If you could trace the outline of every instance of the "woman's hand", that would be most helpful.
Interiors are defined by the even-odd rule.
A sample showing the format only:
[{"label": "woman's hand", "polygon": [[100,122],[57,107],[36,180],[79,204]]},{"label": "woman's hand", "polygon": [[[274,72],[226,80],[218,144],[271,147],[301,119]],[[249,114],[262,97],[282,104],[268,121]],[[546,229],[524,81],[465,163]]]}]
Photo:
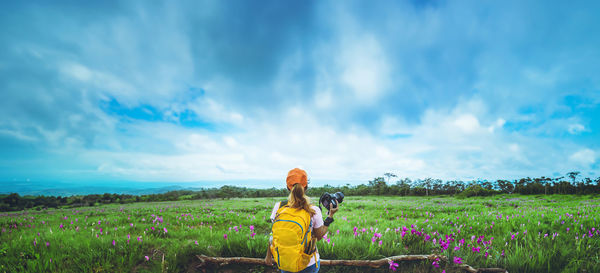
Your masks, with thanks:
[{"label": "woman's hand", "polygon": [[270,250],[267,250],[267,254],[265,258],[265,264],[269,266],[273,266],[275,263],[273,256],[271,254]]},{"label": "woman's hand", "polygon": [[329,212],[328,211],[328,216],[333,218],[333,215],[337,212],[339,208],[339,203],[338,206],[335,208],[333,208],[333,204],[331,203],[330,203]]}]

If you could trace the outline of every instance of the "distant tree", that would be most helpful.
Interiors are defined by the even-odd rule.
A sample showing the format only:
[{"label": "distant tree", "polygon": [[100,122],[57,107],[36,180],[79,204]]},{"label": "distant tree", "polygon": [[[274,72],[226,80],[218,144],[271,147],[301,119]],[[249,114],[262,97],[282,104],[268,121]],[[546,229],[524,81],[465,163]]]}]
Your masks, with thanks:
[{"label": "distant tree", "polygon": [[486,180],[484,182],[483,180],[480,184],[484,189],[491,190],[493,189],[493,184],[490,182]]},{"label": "distant tree", "polygon": [[4,202],[8,204],[10,206],[18,206],[20,202],[21,198],[18,193],[11,193],[3,200],[5,200]]},{"label": "distant tree", "polygon": [[377,177],[371,181],[369,181],[369,186],[371,187],[372,191],[373,194],[380,195],[384,195],[386,192],[388,187],[383,177]]},{"label": "distant tree", "polygon": [[394,178],[398,176],[392,173],[388,172],[383,174],[385,175],[383,176],[387,177],[387,182],[389,185],[390,179],[391,177],[395,177]]},{"label": "distant tree", "polygon": [[426,195],[427,197],[429,194],[429,189],[431,188],[433,181],[433,179],[431,178],[427,178],[422,181],[422,184],[425,189]]},{"label": "distant tree", "polygon": [[396,185],[398,186],[399,190],[399,194],[404,196],[409,195],[411,188],[410,184],[413,182],[408,178],[405,178],[398,181],[397,181]]},{"label": "distant tree", "polygon": [[571,178],[572,179],[572,183],[575,184],[576,179],[580,174],[580,172],[578,171],[573,171],[568,173],[567,172],[567,176]]},{"label": "distant tree", "polygon": [[499,190],[504,193],[511,194],[512,194],[515,188],[513,183],[507,180],[498,180],[497,183]]}]

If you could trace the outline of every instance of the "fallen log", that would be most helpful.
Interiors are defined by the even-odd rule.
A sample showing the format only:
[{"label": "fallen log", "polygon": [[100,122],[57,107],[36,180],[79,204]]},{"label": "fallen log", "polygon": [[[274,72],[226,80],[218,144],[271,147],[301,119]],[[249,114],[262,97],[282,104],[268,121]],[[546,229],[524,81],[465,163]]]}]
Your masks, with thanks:
[{"label": "fallen log", "polygon": [[[376,260],[320,260],[320,266],[347,266],[368,267],[377,268],[383,266],[388,266],[390,261],[398,262],[401,261],[425,261],[427,260],[432,261],[436,259],[447,261],[446,257],[441,255],[432,254],[428,255],[401,255],[384,258]],[[231,257],[211,257],[203,255],[195,255],[200,261],[199,267],[203,267],[209,264],[215,264],[221,266],[232,264],[267,265],[264,258]],[[457,265],[457,267],[464,271],[471,273],[509,273],[505,269],[497,268],[481,268],[477,269],[465,264]]]},{"label": "fallen log", "polygon": [[429,255],[402,255],[394,256],[377,260],[321,260],[320,264],[327,266],[354,266],[371,267],[375,268],[388,265],[391,260],[395,262],[400,261],[415,261],[434,260],[437,258],[445,260],[445,257],[439,255],[431,254]]},{"label": "fallen log", "polygon": [[456,266],[464,271],[471,273],[507,273],[509,272],[505,269],[499,268],[482,268],[476,269],[471,266],[464,264],[462,265],[456,265]]}]

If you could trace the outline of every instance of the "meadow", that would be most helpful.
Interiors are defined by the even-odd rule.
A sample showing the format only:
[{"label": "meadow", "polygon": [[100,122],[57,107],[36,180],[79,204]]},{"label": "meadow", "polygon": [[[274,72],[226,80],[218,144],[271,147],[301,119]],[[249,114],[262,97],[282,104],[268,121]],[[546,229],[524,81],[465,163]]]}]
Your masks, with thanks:
[{"label": "meadow", "polygon": [[[453,264],[468,264],[475,267],[500,267],[512,272],[600,272],[600,209],[598,196],[554,195],[498,195],[490,197],[478,197],[462,199],[451,197],[407,197],[347,196],[325,238],[317,244],[322,259],[377,259],[394,255],[438,253],[447,257],[448,261],[399,264],[397,269],[426,272],[458,272]],[[270,231],[269,215],[274,204],[283,198],[246,198],[144,203],[62,209],[34,210],[0,214],[0,272],[194,272],[198,263],[195,255],[256,257],[264,258]],[[320,272],[363,272],[371,269],[359,268],[322,267]],[[272,272],[271,268],[258,266],[228,269],[231,271]],[[377,269],[376,272],[394,271],[396,267]]]}]

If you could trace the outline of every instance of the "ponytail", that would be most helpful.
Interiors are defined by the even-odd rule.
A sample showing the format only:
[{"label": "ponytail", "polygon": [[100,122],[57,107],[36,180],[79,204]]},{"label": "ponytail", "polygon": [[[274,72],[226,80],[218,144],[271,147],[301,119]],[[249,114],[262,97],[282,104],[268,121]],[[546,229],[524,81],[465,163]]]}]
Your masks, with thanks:
[{"label": "ponytail", "polygon": [[288,198],[288,203],[290,207],[295,208],[301,208],[309,212],[311,216],[312,217],[315,213],[315,212],[311,207],[310,201],[309,197],[305,195],[304,188],[299,184],[294,184],[293,188],[292,189]]}]

